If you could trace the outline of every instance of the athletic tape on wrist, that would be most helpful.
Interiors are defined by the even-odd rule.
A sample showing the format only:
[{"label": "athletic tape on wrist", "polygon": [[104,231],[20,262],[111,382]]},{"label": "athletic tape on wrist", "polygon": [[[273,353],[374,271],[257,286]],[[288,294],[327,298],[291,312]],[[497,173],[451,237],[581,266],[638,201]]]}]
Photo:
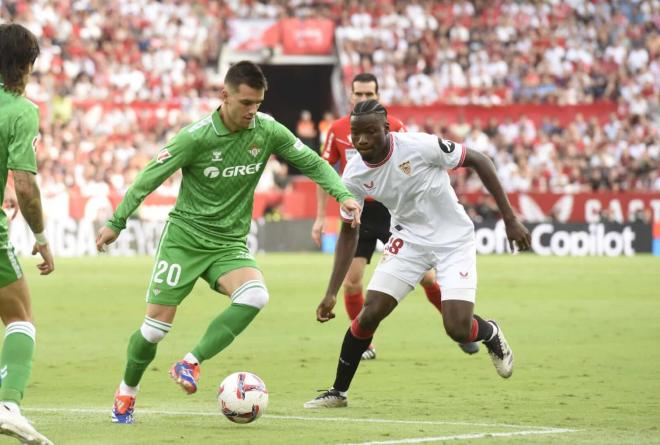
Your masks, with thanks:
[{"label": "athletic tape on wrist", "polygon": [[41,233],[36,233],[34,234],[35,238],[37,244],[42,245],[48,244],[48,241],[46,237],[44,232],[39,232]]}]

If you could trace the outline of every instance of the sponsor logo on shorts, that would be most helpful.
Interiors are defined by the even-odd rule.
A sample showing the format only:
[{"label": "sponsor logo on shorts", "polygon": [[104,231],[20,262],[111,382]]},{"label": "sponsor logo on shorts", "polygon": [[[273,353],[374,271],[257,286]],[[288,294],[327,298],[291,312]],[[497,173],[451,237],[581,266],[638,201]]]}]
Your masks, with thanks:
[{"label": "sponsor logo on shorts", "polygon": [[465,279],[466,278],[467,278],[469,273],[467,272],[459,272],[460,277]]}]

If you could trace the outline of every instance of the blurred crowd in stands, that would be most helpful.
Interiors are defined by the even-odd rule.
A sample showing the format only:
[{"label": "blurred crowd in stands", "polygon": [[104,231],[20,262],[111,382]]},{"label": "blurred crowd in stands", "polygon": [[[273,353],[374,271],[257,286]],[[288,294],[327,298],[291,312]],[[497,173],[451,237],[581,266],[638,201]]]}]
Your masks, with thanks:
[{"label": "blurred crowd in stands", "polygon": [[[216,71],[221,45],[230,37],[226,20],[235,17],[285,17],[293,15],[323,16],[335,20],[337,51],[347,87],[355,73],[371,71],[380,79],[380,98],[385,105],[473,104],[489,106],[517,103],[581,104],[604,100],[617,102],[619,111],[603,124],[578,115],[565,127],[551,119],[536,123],[524,116],[512,116],[501,121],[458,121],[449,125],[440,121],[406,122],[409,131],[431,131],[462,142],[493,157],[507,191],[554,191],[558,192],[644,190],[660,191],[660,108],[660,1],[652,0],[449,1],[325,0],[214,1],[170,0],[0,0],[0,21],[13,20],[27,25],[38,37],[42,48],[26,95],[49,110],[42,114],[42,137],[38,151],[42,188],[47,196],[76,189],[86,196],[122,193],[157,149],[183,125],[218,107],[221,82]],[[298,128],[291,129],[313,146],[322,143],[331,115],[318,125],[303,111]],[[274,158],[260,190],[286,188],[286,167]],[[462,171],[453,177],[459,193],[480,188],[473,175]],[[175,176],[159,190],[164,194],[176,194],[179,179]]]},{"label": "blurred crowd in stands", "polygon": [[569,0],[525,1],[500,0],[414,1],[402,2],[350,2],[350,7],[343,10],[336,33],[341,63],[349,80],[355,72],[373,71],[382,83],[381,99],[386,103],[423,105],[437,103],[496,105],[523,102],[570,104],[587,103],[603,99],[622,100],[635,114],[646,114],[654,105],[657,110],[660,40],[657,33],[660,22],[660,4],[656,1],[605,1]]}]

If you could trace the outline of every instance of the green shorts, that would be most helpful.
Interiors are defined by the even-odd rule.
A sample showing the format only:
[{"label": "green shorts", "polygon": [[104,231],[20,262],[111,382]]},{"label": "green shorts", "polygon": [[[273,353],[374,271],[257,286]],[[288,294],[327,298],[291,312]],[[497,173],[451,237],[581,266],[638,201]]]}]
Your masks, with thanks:
[{"label": "green shorts", "polygon": [[23,273],[18,260],[15,254],[13,246],[8,242],[5,248],[0,249],[0,287],[5,287],[23,277]]},{"label": "green shorts", "polygon": [[216,285],[218,278],[233,270],[244,267],[258,268],[256,262],[249,251],[245,242],[234,242],[211,246],[209,242],[184,229],[168,221],[163,230],[156,255],[154,267],[146,294],[146,301],[150,303],[173,306],[179,305],[191,291],[199,277],[207,281],[213,290],[217,290]]}]

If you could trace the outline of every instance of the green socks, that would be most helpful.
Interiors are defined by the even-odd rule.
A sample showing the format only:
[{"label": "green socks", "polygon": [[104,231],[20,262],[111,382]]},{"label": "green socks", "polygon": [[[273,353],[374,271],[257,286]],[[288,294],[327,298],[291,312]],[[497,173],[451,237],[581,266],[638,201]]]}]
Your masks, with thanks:
[{"label": "green socks", "polygon": [[0,358],[0,376],[1,380],[0,389],[0,400],[13,402],[20,404],[31,372],[32,362],[35,346],[35,340],[36,330],[32,323],[25,321],[11,323],[5,327],[5,336],[2,351]]},{"label": "green socks", "polygon": [[[250,305],[233,303],[211,322],[206,332],[191,353],[201,362],[211,358],[227,347],[251,322],[259,312],[258,308]],[[127,361],[123,381],[127,385],[131,387],[137,387],[146,369],[155,357],[158,343],[171,328],[171,324],[165,323],[146,317],[144,323],[139,330],[133,333],[129,341],[127,353]]]},{"label": "green socks", "polygon": [[224,349],[246,328],[259,312],[259,309],[253,306],[242,304],[232,303],[229,307],[211,322],[206,332],[191,353],[201,362],[210,359]]},{"label": "green socks", "polygon": [[134,387],[138,385],[146,369],[156,356],[157,344],[171,330],[171,324],[158,321],[149,317],[145,317],[145,321],[139,330],[135,331],[130,338],[127,353],[127,362],[124,375],[124,381],[126,385]]}]

